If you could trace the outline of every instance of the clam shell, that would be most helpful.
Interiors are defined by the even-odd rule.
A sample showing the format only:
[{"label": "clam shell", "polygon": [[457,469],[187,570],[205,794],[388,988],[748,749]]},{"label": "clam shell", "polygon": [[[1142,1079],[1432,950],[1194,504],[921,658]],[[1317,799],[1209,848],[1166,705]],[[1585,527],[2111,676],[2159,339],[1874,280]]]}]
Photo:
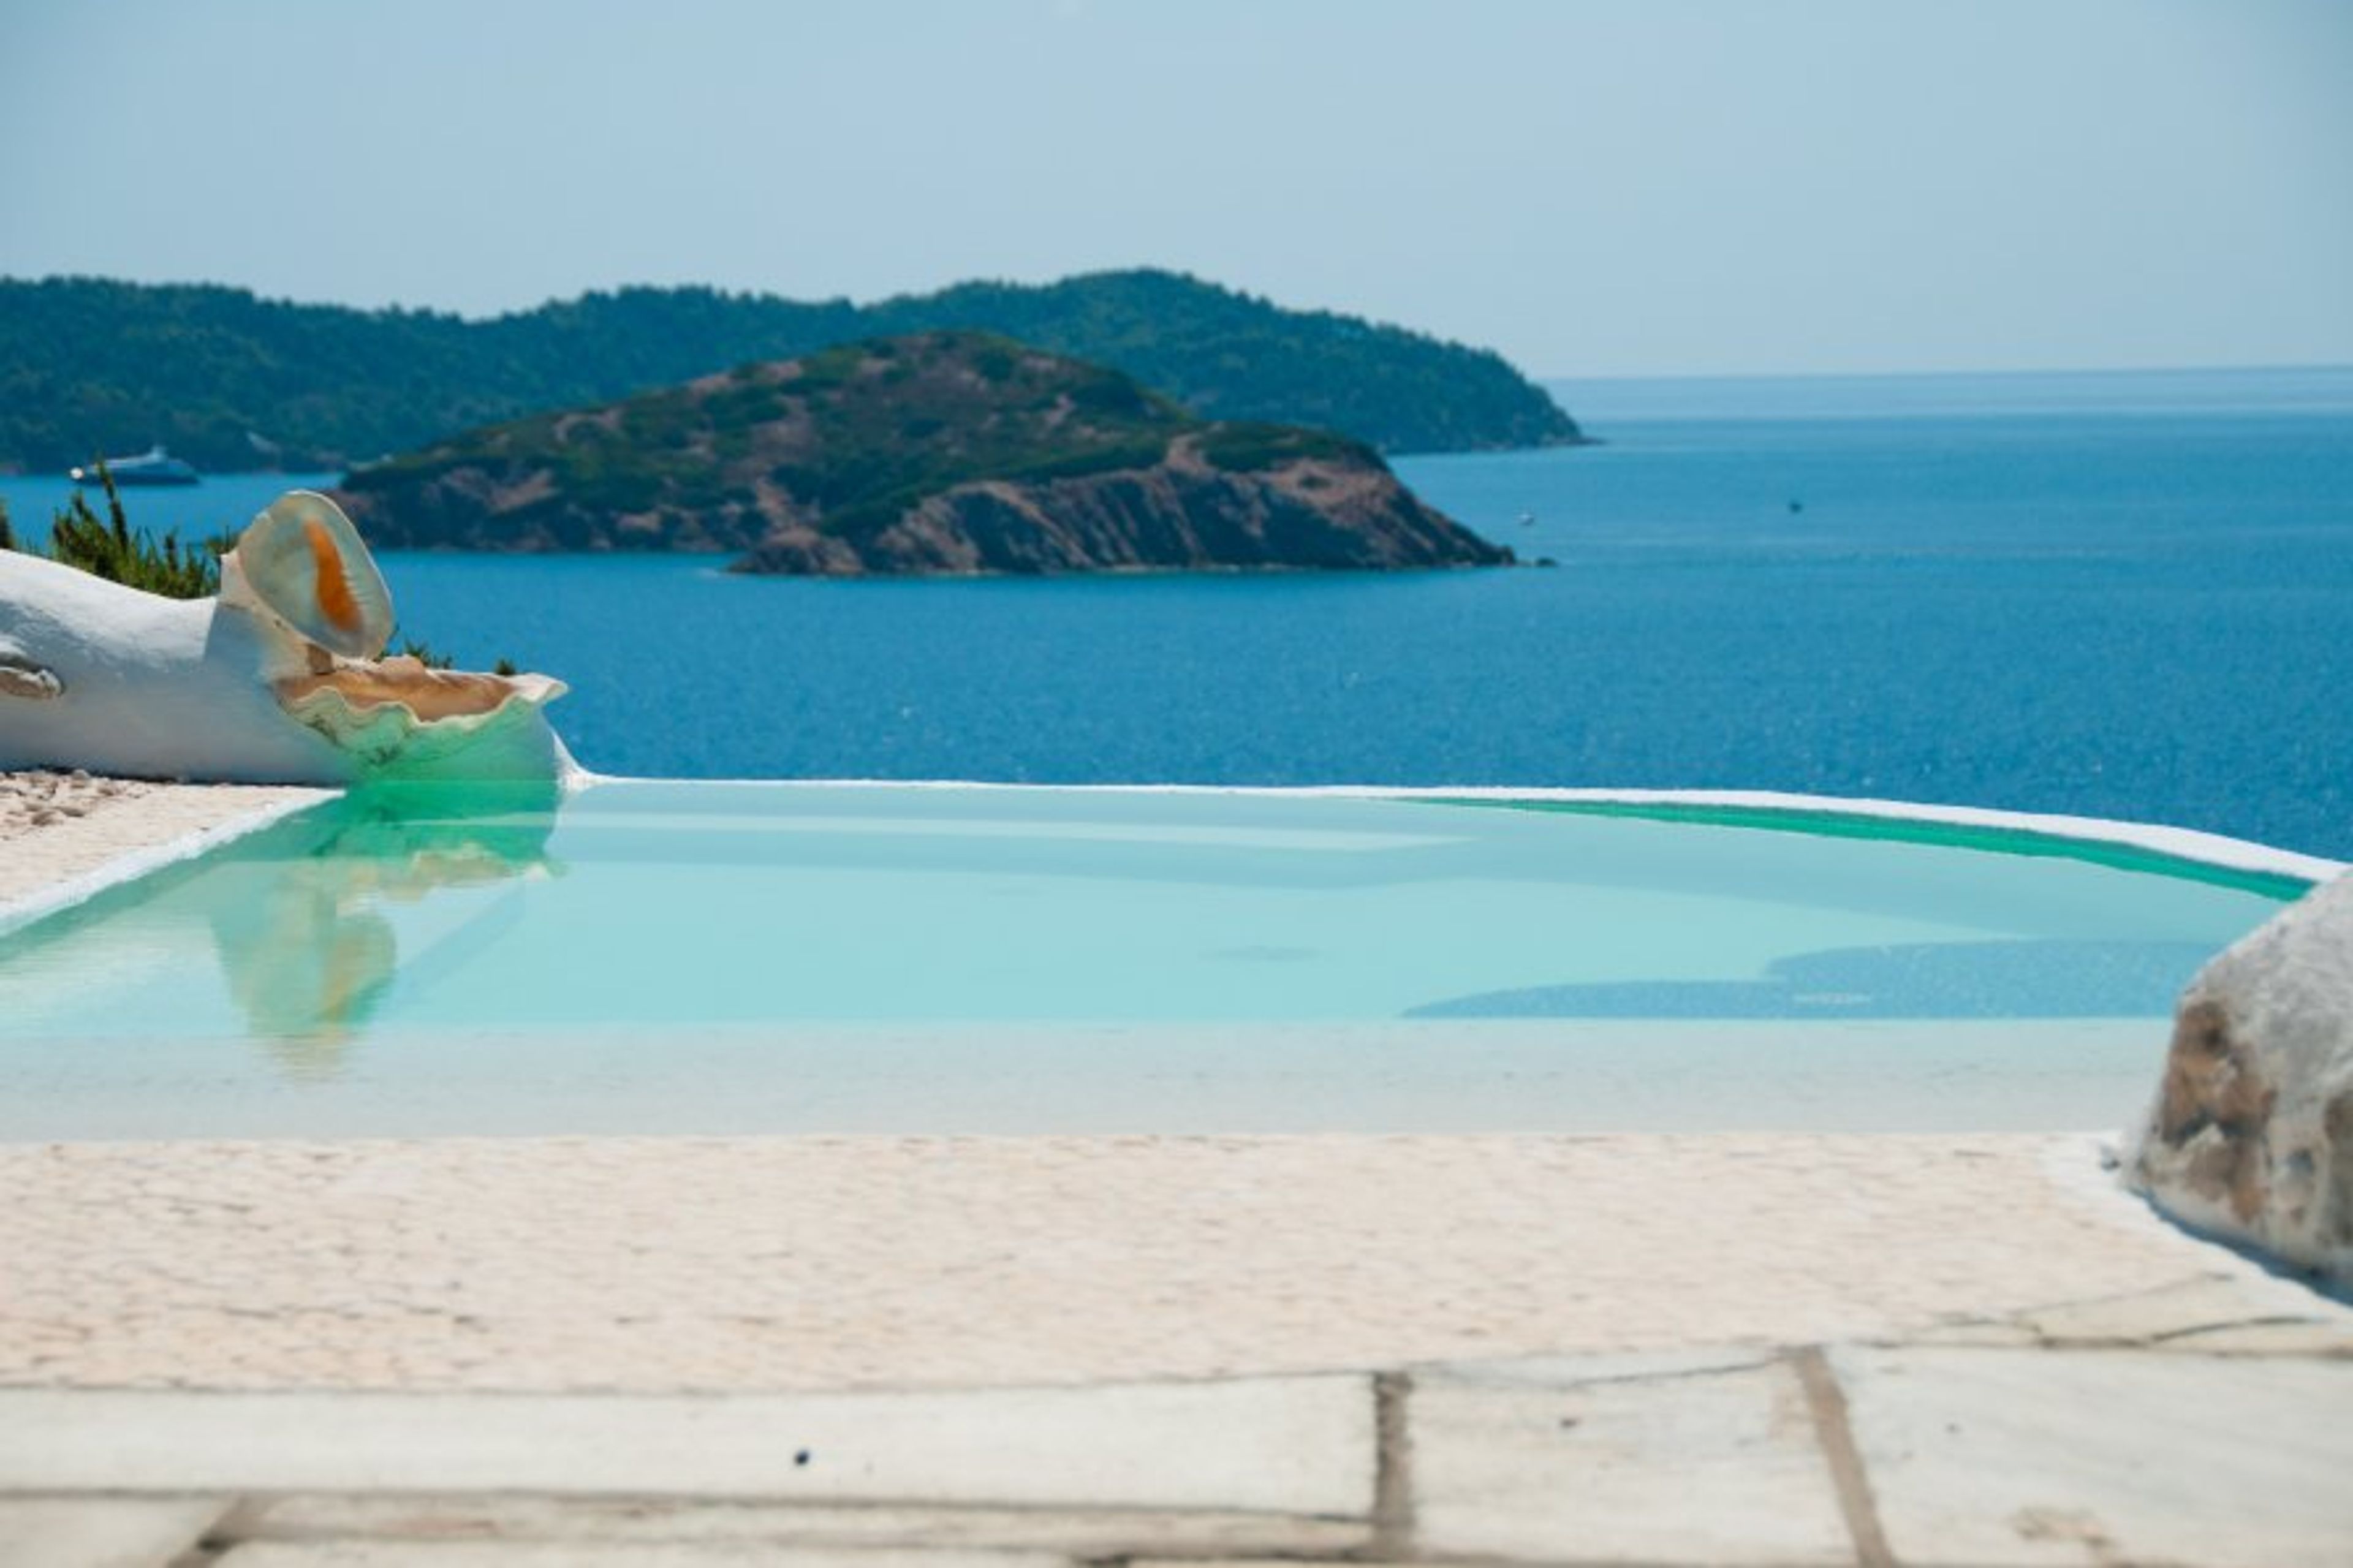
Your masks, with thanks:
[{"label": "clam shell", "polygon": [[354,761],[357,779],[440,777],[482,780],[541,779],[562,776],[572,765],[540,710],[568,689],[562,682],[536,673],[508,677],[431,671],[412,658],[396,658],[379,664],[343,667],[325,675],[281,680],[274,688],[283,710]]},{"label": "clam shell", "polygon": [[259,515],[239,537],[233,554],[249,597],[310,641],[345,658],[373,659],[384,651],[395,624],[391,595],[358,531],[332,500],[314,492],[296,490],[286,493]]}]

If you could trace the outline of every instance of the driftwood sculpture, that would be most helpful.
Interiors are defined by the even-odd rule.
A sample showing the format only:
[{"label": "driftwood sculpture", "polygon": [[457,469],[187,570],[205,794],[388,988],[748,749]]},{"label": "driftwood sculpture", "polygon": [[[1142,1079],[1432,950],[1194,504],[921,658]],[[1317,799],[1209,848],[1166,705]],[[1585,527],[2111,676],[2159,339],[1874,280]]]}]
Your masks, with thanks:
[{"label": "driftwood sculpture", "polygon": [[0,551],[0,769],[41,766],[194,781],[347,784],[376,780],[547,780],[573,768],[542,709],[566,689],[546,676],[448,673],[406,657],[382,658],[394,624],[390,595],[365,546],[341,510],[324,496],[295,490],[259,515],[224,558],[217,598],[177,601],[134,590],[39,557]]}]

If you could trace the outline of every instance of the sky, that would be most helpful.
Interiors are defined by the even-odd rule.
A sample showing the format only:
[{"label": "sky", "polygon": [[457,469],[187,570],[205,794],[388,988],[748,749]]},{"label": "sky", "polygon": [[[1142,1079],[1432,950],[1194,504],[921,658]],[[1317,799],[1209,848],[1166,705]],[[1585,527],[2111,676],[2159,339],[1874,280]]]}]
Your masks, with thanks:
[{"label": "sky", "polygon": [[874,299],[980,277],[1032,281],[1130,265],[1173,267],[1293,306],[1345,310],[1493,348],[1539,377],[2353,364],[2353,0],[0,0],[0,274],[233,283],[275,298],[491,314],[625,283],[699,283],[803,298]]}]

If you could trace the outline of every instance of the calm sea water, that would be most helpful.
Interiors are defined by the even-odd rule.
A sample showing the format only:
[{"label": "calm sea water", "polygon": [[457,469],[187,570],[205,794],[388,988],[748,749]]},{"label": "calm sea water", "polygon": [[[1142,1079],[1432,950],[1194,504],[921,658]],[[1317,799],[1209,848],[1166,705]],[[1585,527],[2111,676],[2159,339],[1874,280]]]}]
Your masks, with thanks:
[{"label": "calm sea water", "polygon": [[[701,559],[385,557],[406,630],[475,665],[505,656],[572,682],[556,721],[585,764],[633,775],[1747,787],[1881,796],[2165,821],[2353,858],[2353,370],[2188,374],[1559,384],[1562,399],[1606,446],[1573,450],[1400,459],[1398,471],[1431,503],[1555,569],[1376,575],[889,583],[735,579]],[[132,497],[134,521],[203,529],[240,522],[288,480],[248,477]],[[0,480],[21,530],[63,493],[55,480]]]}]

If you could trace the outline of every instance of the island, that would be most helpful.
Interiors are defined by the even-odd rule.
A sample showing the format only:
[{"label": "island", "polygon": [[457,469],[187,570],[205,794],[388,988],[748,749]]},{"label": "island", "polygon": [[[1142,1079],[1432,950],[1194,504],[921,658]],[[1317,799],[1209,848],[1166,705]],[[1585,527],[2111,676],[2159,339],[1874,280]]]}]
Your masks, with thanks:
[{"label": "island", "polygon": [[809,575],[1041,574],[1128,570],[1385,569],[1512,564],[1514,556],[1418,500],[1372,447],[1347,437],[1290,425],[1205,420],[1124,374],[985,332],[946,330],[842,345],[792,360],[758,363],[624,400],[494,425],[353,473],[336,498],[377,548],[545,552],[678,551],[740,552],[738,572]]}]

